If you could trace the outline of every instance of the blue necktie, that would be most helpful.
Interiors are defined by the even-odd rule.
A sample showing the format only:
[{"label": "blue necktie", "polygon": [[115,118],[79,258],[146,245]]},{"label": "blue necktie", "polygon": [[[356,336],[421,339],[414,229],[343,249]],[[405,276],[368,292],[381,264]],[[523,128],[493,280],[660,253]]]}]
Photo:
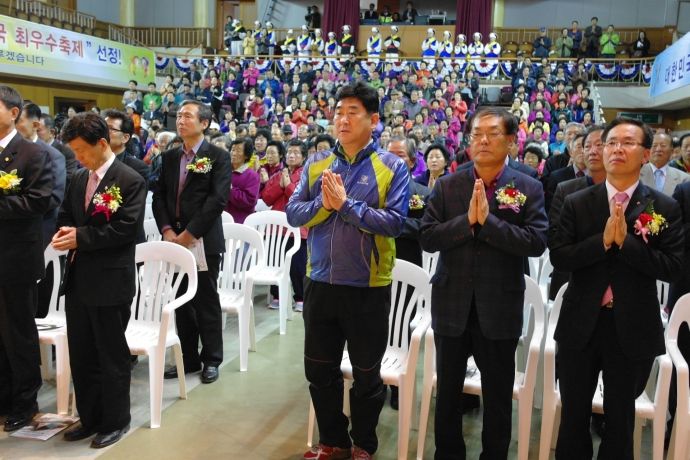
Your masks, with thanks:
[{"label": "blue necktie", "polygon": [[663,171],[659,169],[657,169],[654,173],[655,177],[654,181],[656,190],[660,192],[663,192],[663,184],[664,186],[663,179]]}]

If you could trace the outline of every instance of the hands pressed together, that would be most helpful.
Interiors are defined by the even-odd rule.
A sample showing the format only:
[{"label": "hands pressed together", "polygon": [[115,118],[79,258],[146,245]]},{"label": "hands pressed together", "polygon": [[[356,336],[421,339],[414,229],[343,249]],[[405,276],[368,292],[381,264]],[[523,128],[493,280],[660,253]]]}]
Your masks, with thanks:
[{"label": "hands pressed together", "polygon": [[477,223],[483,226],[489,213],[489,206],[485,191],[484,185],[482,179],[476,179],[473,192],[469,207],[468,214],[469,222],[471,226]]},{"label": "hands pressed together", "polygon": [[347,194],[340,175],[339,174],[335,174],[330,170],[326,169],[322,176],[322,202],[325,209],[329,211],[333,209],[340,210],[347,198]]},{"label": "hands pressed together", "polygon": [[188,231],[184,230],[181,234],[177,235],[172,229],[166,229],[163,234],[163,240],[167,242],[171,242],[182,246],[188,249],[194,240],[194,237]]},{"label": "hands pressed together", "polygon": [[621,203],[616,203],[613,214],[608,218],[604,232],[603,238],[604,244],[608,250],[614,242],[621,248],[622,248],[627,232],[627,225]]},{"label": "hands pressed together", "polygon": [[282,171],[280,183],[281,188],[285,189],[290,183],[290,173],[288,168],[287,167],[282,170]]},{"label": "hands pressed together", "polygon": [[72,227],[61,227],[51,240],[51,244],[54,249],[60,251],[65,251],[77,248],[77,239],[76,228]]}]

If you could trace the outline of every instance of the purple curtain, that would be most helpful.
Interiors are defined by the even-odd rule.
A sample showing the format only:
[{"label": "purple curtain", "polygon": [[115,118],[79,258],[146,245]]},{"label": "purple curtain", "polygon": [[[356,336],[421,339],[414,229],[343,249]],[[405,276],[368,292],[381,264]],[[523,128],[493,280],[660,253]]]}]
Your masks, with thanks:
[{"label": "purple curtain", "polygon": [[341,38],[343,25],[350,25],[350,33],[354,38],[356,49],[358,33],[359,25],[359,2],[352,0],[325,0],[324,9],[322,20],[322,29],[324,40],[326,40],[328,32],[336,32],[338,42]]},{"label": "purple curtain", "polygon": [[484,44],[488,42],[488,36],[491,31],[492,11],[492,0],[458,0],[455,30],[455,35],[464,34],[467,38],[467,44],[473,42],[472,35],[476,32],[481,32]]}]

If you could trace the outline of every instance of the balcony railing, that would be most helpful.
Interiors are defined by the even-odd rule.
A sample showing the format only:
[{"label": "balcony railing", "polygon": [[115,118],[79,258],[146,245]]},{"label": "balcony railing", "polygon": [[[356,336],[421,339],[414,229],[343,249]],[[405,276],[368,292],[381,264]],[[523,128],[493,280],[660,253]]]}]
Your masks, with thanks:
[{"label": "balcony railing", "polygon": [[193,47],[201,43],[205,46],[210,46],[210,29],[206,28],[154,27],[128,27],[110,26],[111,34],[110,39],[118,41],[117,34],[113,35],[113,30],[117,29],[138,42],[149,47]]},{"label": "balcony railing", "polygon": [[85,28],[94,29],[96,18],[94,16],[66,8],[56,6],[38,1],[16,0],[16,9],[30,16],[33,14],[41,18],[46,18],[52,20],[57,20],[62,23],[66,23]]}]

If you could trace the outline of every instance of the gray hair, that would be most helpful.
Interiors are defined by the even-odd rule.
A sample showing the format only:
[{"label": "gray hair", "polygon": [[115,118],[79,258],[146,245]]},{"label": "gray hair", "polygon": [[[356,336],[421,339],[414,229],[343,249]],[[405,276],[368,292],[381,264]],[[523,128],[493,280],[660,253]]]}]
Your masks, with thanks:
[{"label": "gray hair", "polygon": [[579,127],[578,128],[579,133],[584,133],[586,129],[584,125],[580,123],[576,122],[569,122],[566,126],[564,131],[573,126]]},{"label": "gray hair", "polygon": [[406,137],[400,136],[393,136],[386,141],[385,149],[388,150],[390,143],[395,142],[404,142],[407,150],[408,156],[411,160],[416,160],[417,156],[416,144],[410,139]]}]

